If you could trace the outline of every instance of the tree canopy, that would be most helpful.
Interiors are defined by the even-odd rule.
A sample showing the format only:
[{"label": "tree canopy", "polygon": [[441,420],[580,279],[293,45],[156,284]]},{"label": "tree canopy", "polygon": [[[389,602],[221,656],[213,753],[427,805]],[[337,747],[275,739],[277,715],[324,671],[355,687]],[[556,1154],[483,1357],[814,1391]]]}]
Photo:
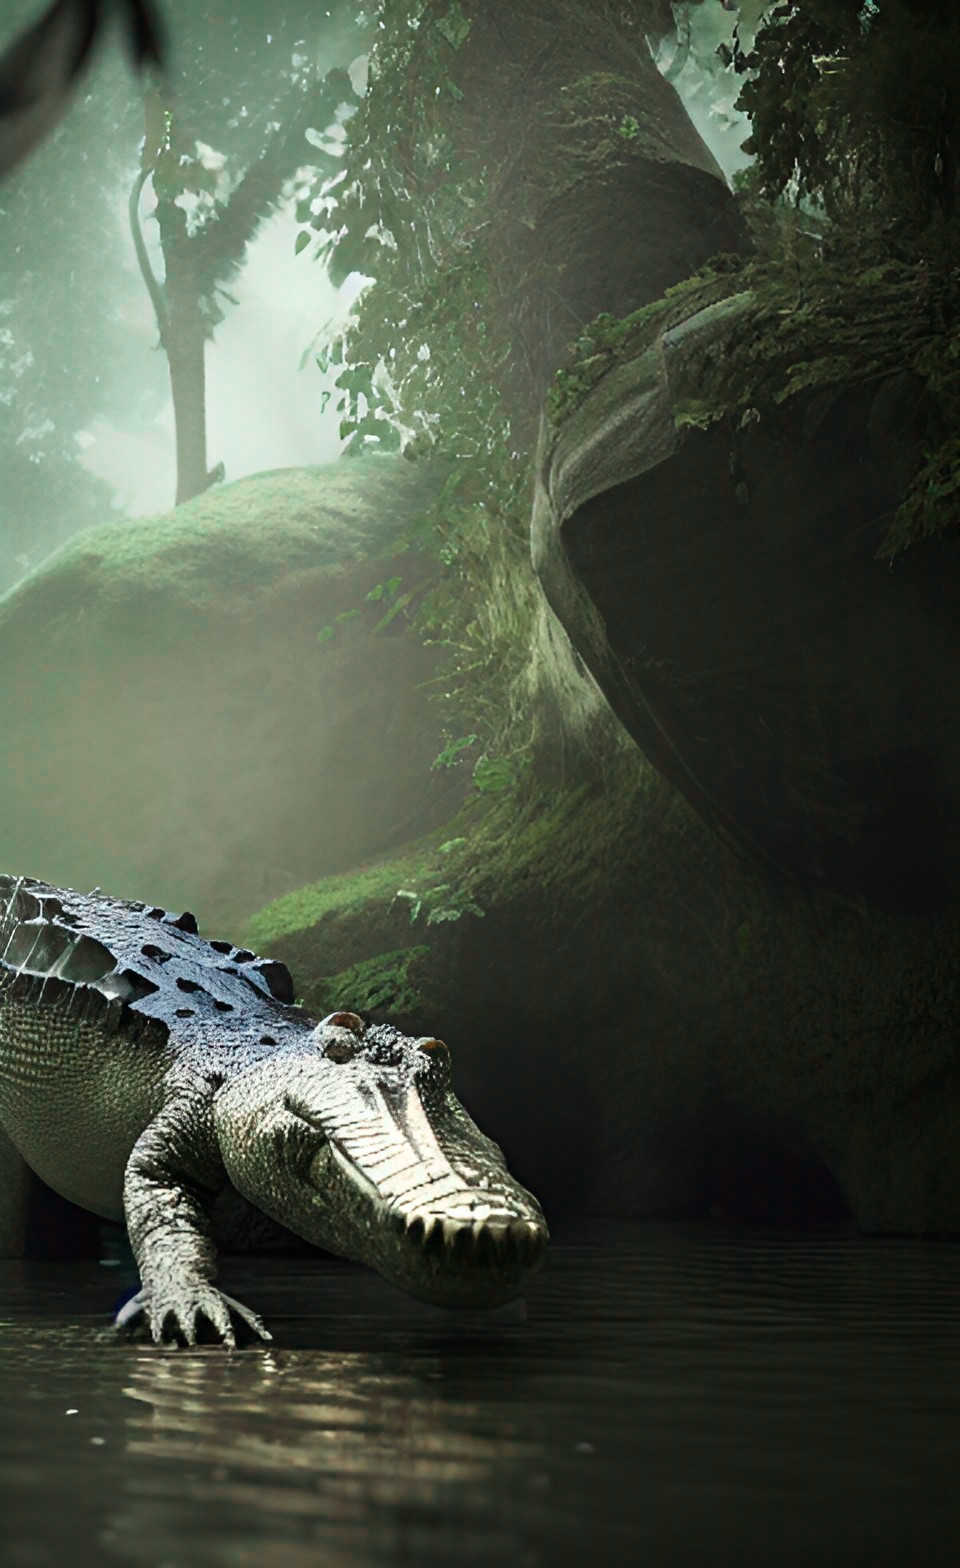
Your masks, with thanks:
[{"label": "tree canopy", "polygon": [[751,50],[736,45],[728,52],[730,63],[747,77],[737,104],[751,117],[752,132],[744,148],[755,157],[760,190],[771,199],[790,191],[819,200],[833,220],[865,217],[883,225],[890,243],[914,249],[931,227],[954,219],[959,175],[957,156],[960,137],[960,95],[956,70],[960,57],[960,17],[952,0],[783,0],[768,7]]}]

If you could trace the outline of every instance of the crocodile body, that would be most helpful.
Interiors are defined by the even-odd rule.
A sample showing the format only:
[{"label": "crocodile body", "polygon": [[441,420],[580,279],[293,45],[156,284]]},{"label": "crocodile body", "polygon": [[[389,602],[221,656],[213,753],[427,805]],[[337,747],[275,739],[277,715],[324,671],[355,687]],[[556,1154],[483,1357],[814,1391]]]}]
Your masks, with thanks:
[{"label": "crocodile body", "polygon": [[415,1295],[447,1305],[494,1306],[515,1297],[543,1255],[548,1233],[537,1201],[510,1176],[500,1151],[475,1125],[452,1093],[447,1047],[340,1011],[319,1022],[297,1007],[287,968],[227,942],[203,941],[192,916],[94,893],[82,894],[24,878],[0,877],[0,1126],[31,1169],[62,1196],[107,1219],[125,1219],[143,1287],[119,1320],[123,1328],[142,1317],[155,1339],[193,1343],[201,1332],[234,1344],[236,1321],[269,1338],[259,1317],[215,1289],[214,1211],[232,1191],[306,1242],[367,1264]]}]

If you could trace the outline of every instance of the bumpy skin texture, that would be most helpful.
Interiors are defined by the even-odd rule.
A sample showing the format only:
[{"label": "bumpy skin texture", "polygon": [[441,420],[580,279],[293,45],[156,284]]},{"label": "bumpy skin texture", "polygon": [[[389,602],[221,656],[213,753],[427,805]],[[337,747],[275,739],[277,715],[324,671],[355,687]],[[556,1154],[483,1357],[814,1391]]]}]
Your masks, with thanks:
[{"label": "bumpy skin texture", "polygon": [[109,1219],[125,1218],[143,1287],[117,1320],[121,1330],[144,1324],[156,1342],[195,1343],[200,1336],[235,1344],[236,1332],[270,1338],[259,1317],[215,1289],[214,1210],[231,1186],[250,1204],[313,1244],[368,1264],[412,1293],[447,1305],[494,1306],[515,1297],[542,1257],[548,1234],[538,1203],[509,1175],[499,1149],[479,1131],[452,1093],[447,1048],[436,1040],[417,1041],[343,1011],[319,1022],[292,1005],[294,990],[286,967],[225,943],[201,940],[192,916],[18,878],[0,877],[0,1126],[32,1169],[63,1196]]}]

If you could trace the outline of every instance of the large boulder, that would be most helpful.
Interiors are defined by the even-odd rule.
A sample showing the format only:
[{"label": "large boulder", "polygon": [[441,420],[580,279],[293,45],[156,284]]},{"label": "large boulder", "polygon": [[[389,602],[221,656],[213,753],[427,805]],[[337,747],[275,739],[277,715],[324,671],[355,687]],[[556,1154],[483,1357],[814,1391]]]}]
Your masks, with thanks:
[{"label": "large boulder", "polygon": [[[914,543],[892,560],[878,555],[921,457],[925,410],[922,385],[902,362],[894,316],[883,324],[889,341],[870,342],[861,298],[838,302],[862,324],[867,375],[830,339],[834,322],[811,311],[765,338],[754,297],[714,278],[642,319],[628,354],[595,355],[580,380],[572,369],[573,409],[544,429],[533,530],[537,571],[554,612],[614,711],[646,755],[701,813],[757,858],[801,884],[896,909],[931,909],[954,899],[960,871],[960,731],[953,719],[960,690],[960,538],[955,531]],[[783,386],[753,406],[733,377],[730,409],[710,405],[708,391],[739,350],[746,373],[777,352],[783,360]]]},{"label": "large boulder", "polygon": [[314,876],[361,862],[449,813],[450,799],[431,763],[443,743],[428,695],[437,661],[406,620],[435,572],[435,561],[407,545],[407,534],[439,491],[437,471],[399,459],[365,458],[314,469],[277,471],[216,490],[168,514],[84,531],[0,602],[0,866],[80,889],[99,884],[114,894],[199,910],[209,928]]}]

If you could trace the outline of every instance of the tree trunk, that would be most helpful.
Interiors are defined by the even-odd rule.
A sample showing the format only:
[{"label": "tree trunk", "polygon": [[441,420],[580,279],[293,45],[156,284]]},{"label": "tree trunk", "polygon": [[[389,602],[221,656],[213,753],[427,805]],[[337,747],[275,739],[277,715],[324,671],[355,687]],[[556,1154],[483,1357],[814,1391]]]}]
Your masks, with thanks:
[{"label": "tree trunk", "polygon": [[157,213],[166,273],[164,291],[166,310],[164,346],[169,362],[176,435],[177,478],[176,501],[178,505],[205,491],[212,480],[207,468],[205,388],[205,323],[192,263],[186,213],[172,200],[159,200]]},{"label": "tree trunk", "polygon": [[[451,32],[445,0],[432,0],[412,47],[405,98],[389,110],[394,124],[390,155],[414,201],[397,201],[395,239],[415,259],[426,235],[430,266],[457,271],[467,255],[490,285],[484,304],[488,324],[509,350],[501,380],[516,434],[533,439],[542,402],[569,344],[601,311],[620,317],[655,299],[717,252],[738,250],[747,242],[742,222],[719,167],[691,122],[674,88],[658,72],[639,27],[619,24],[608,10],[570,0],[462,0],[460,32]],[[462,180],[464,169],[477,172],[477,199],[468,228],[453,234],[443,207],[445,183]],[[432,149],[450,145],[447,171]],[[613,213],[616,244],[608,243]]]},{"label": "tree trunk", "polygon": [[205,385],[205,341],[201,329],[180,320],[172,310],[170,320],[170,340],[167,346],[175,423],[177,479],[175,504],[179,505],[204,491],[210,484],[206,454]]}]

